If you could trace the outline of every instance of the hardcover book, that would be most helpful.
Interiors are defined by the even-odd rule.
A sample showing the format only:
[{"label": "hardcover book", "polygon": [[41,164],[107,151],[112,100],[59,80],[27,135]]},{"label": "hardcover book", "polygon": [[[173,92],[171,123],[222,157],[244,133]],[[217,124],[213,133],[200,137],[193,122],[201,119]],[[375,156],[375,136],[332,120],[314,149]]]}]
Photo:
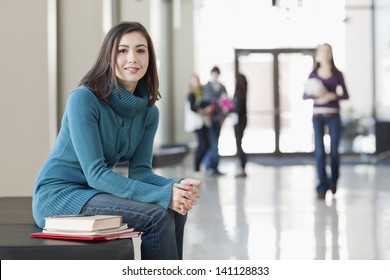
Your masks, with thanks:
[{"label": "hardcover book", "polygon": [[53,216],[45,218],[45,229],[58,230],[85,231],[94,231],[118,228],[122,225],[122,216],[112,215],[93,215],[89,216],[83,215],[63,215],[59,216]]}]

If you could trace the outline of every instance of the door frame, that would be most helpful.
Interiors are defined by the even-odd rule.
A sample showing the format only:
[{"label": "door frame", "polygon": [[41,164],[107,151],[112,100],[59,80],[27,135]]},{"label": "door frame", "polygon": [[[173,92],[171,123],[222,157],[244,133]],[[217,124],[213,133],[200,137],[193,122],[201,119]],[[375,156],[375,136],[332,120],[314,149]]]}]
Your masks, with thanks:
[{"label": "door frame", "polygon": [[[280,108],[280,102],[279,79],[279,62],[278,58],[280,54],[288,53],[286,54],[299,53],[313,56],[313,65],[314,61],[316,48],[266,48],[262,49],[234,49],[234,73],[239,73],[239,58],[242,56],[247,56],[254,53],[272,54],[273,58],[273,101],[274,113],[273,120],[274,118],[275,141],[275,151],[270,155],[286,155],[291,153],[282,153],[280,150],[280,130],[281,126],[280,124],[281,120],[280,117],[281,113]],[[294,155],[303,153],[292,153]]]}]

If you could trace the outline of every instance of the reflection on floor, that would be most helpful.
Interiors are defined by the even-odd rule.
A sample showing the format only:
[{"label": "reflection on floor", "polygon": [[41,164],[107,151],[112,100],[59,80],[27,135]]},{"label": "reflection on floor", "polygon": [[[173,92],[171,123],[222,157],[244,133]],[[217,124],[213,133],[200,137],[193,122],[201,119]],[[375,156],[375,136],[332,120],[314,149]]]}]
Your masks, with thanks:
[{"label": "reflection on floor", "polygon": [[201,260],[208,259],[221,260],[230,259],[249,260],[266,259],[270,260],[287,259],[309,260],[318,259],[362,259],[366,260],[379,259],[390,259],[390,187],[389,180],[390,166],[369,164],[365,165],[342,165],[338,192],[334,197],[329,193],[325,201],[318,201],[315,197],[315,171],[313,165],[266,166],[253,162],[249,162],[247,172],[249,177],[236,179],[234,176],[237,171],[237,160],[233,158],[221,158],[220,170],[228,175],[217,177],[210,177],[192,172],[192,158],[188,155],[184,166],[157,169],[156,172],[168,177],[196,177],[204,182],[200,190],[202,197],[189,215],[185,233],[184,258],[190,260]]}]

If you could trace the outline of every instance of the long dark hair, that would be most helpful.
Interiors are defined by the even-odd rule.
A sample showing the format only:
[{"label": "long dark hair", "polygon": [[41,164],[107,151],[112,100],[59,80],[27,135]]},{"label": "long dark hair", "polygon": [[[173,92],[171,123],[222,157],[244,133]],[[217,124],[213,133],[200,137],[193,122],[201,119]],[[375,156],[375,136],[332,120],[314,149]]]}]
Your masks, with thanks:
[{"label": "long dark hair", "polygon": [[87,85],[88,87],[98,98],[106,101],[112,90],[115,86],[119,94],[118,84],[115,73],[115,68],[117,49],[121,38],[126,34],[132,32],[141,32],[147,41],[149,57],[149,65],[144,77],[142,78],[145,82],[149,90],[149,100],[148,107],[151,107],[161,96],[159,92],[159,82],[157,70],[156,57],[153,43],[147,31],[143,25],[137,22],[122,22],[111,28],[105,37],[98,55],[96,62],[83,78],[82,78],[79,85]]},{"label": "long dark hair", "polygon": [[[331,70],[333,74],[340,73],[340,71],[335,65],[333,55],[333,50],[332,46],[328,43],[324,43],[319,46],[318,45],[317,52],[319,48],[323,46],[328,46],[330,50],[331,54],[331,58],[330,62],[331,66]],[[314,67],[314,71],[317,72],[317,71],[321,65],[320,64],[319,62],[315,61]]]},{"label": "long dark hair", "polygon": [[247,94],[247,81],[246,77],[242,74],[240,73],[236,73],[236,80],[235,93],[234,95],[240,98],[245,99]]}]

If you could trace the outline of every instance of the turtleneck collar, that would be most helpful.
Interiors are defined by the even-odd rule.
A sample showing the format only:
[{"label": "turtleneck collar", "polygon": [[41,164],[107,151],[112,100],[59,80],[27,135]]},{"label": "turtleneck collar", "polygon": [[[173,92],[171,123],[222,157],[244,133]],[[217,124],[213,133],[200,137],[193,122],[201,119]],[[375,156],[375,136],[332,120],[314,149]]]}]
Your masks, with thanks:
[{"label": "turtleneck collar", "polygon": [[108,103],[116,113],[123,117],[131,117],[135,115],[138,111],[146,107],[149,101],[149,93],[147,88],[144,82],[140,80],[137,85],[134,94],[128,91],[122,84],[118,83],[119,90],[120,94],[119,95],[115,86],[111,91],[111,93],[108,98]]}]

